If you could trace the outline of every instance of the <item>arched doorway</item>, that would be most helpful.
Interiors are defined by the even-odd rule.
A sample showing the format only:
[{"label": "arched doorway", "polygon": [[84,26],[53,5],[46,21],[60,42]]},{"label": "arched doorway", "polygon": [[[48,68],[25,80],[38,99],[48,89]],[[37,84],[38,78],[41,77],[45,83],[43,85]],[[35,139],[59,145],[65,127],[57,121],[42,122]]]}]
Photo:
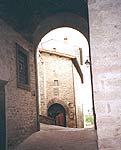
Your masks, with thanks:
[{"label": "arched doorway", "polygon": [[54,119],[55,119],[55,121],[56,125],[63,126],[65,127],[66,125],[66,113],[65,108],[60,104],[56,103],[52,105],[48,108],[48,116]]},{"label": "arched doorway", "polygon": [[[45,36],[47,34],[53,30],[57,29],[58,28],[68,27],[76,30],[83,34],[84,38],[87,40],[89,48],[88,46],[88,50],[89,54],[88,56],[83,64],[87,64],[85,63],[88,62],[91,64],[90,47],[89,31],[88,12],[88,8],[86,3],[84,2],[86,1],[81,1],[79,2],[84,3],[83,7],[83,11],[85,15],[84,17],[82,14],[80,14],[73,12],[67,11],[66,13],[65,11],[59,12],[54,15],[51,15],[41,21],[41,22],[38,26],[33,34],[33,42],[35,46],[36,49],[37,47],[36,56],[38,55],[39,56],[41,60],[40,62],[44,71],[43,70],[43,74],[45,70],[45,64],[41,55],[38,49],[38,46],[41,41],[42,44],[42,40]],[[38,110],[38,111],[41,115],[41,111],[44,115],[47,115],[46,106],[47,102],[45,101],[46,97],[48,99],[52,99],[51,97],[48,98],[46,88],[46,75],[45,77],[42,84],[38,84],[40,83],[38,79],[39,75],[38,68],[38,62],[36,58],[37,77],[38,82],[36,86],[37,86],[38,98],[39,105]],[[93,116],[94,114],[94,124],[96,129],[96,117],[94,105],[93,89],[92,78],[92,69],[90,64],[90,67],[89,67],[84,70],[89,70],[87,71],[90,75],[90,79],[91,78],[90,82],[91,88],[91,92],[89,92],[93,95],[91,97],[92,101],[92,105],[91,112]],[[81,105],[81,113],[82,111],[84,106],[85,105]],[[40,91],[40,86],[43,86],[43,89],[41,90]],[[78,108],[75,113],[78,112]],[[51,90],[49,91],[52,91],[52,87]],[[54,49],[56,48],[54,47],[53,47]],[[56,35],[54,38],[55,39]],[[77,39],[79,38],[74,38]],[[57,80],[59,79],[54,79]],[[75,91],[77,91],[76,89]],[[83,91],[82,93],[84,93]],[[61,99],[63,99],[62,97]],[[70,103],[69,101],[68,103]],[[89,104],[88,102],[87,104]],[[43,107],[43,111],[42,109]],[[80,120],[79,118],[78,120]],[[79,100],[78,101],[79,103]]]},{"label": "arched doorway", "polygon": [[[41,91],[41,96],[43,93],[44,97],[39,97],[40,99],[40,114],[43,115],[47,115],[45,110],[49,99],[53,99],[54,96],[58,98],[63,100],[68,106],[71,113],[75,115],[74,120],[75,118],[75,123],[77,128],[89,127],[93,127],[93,121],[90,122],[90,117],[92,121],[93,120],[92,101],[92,96],[91,77],[90,73],[89,46],[88,42],[85,36],[80,32],[79,31],[72,28],[66,27],[62,27],[51,31],[42,38],[39,45],[38,46],[38,53],[37,57],[38,61],[38,79],[39,91]],[[76,58],[79,65],[79,67],[83,75],[82,80],[81,79],[76,67],[72,64],[70,60],[65,60],[65,55],[70,55]],[[66,96],[66,100],[64,95],[65,91],[71,94],[67,95]],[[89,66],[85,65],[87,60],[89,62]],[[67,125],[68,127],[68,122],[72,122],[71,118],[69,116],[70,120],[71,121],[67,121]],[[67,74],[66,75],[63,81],[63,74]],[[59,57],[54,56],[59,54]],[[63,57],[63,60],[61,60],[61,57]],[[65,88],[63,88],[63,85],[65,85]],[[83,80],[85,82],[80,82]],[[76,110],[71,110],[73,108]],[[72,72],[69,71],[72,69]],[[58,66],[60,67],[56,67],[56,65]],[[71,66],[70,70],[69,66]],[[42,98],[45,97],[45,99]],[[64,56],[62,55],[65,54]],[[68,64],[70,63],[71,65]],[[71,77],[72,74],[72,79]],[[55,83],[56,80],[56,85]],[[61,94],[59,93],[62,92]]]}]

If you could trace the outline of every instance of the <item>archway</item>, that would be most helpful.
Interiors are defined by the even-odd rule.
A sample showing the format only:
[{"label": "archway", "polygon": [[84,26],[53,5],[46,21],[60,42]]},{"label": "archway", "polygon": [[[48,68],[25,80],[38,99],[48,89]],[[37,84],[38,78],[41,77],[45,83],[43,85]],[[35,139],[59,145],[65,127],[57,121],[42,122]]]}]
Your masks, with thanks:
[{"label": "archway", "polygon": [[66,113],[65,108],[60,104],[56,103],[52,105],[48,108],[48,116],[54,119],[55,119],[56,126],[57,125],[66,127]]},{"label": "archway", "polygon": [[[49,32],[58,28],[67,27],[72,28],[78,31],[83,34],[88,43],[89,49],[89,55],[87,59],[89,60],[90,66],[88,69],[89,73],[90,72],[92,93],[92,101],[93,107],[92,105],[92,110],[91,110],[94,115],[94,119],[95,127],[96,129],[96,119],[93,96],[93,92],[92,77],[91,61],[90,54],[90,46],[89,29],[88,11],[88,9],[87,5],[84,9],[86,12],[85,17],[81,14],[77,14],[79,13],[65,11],[56,13],[57,14],[46,17],[44,20],[43,19],[36,29],[33,34],[33,42],[36,49],[37,47],[44,36],[49,33]],[[38,98],[41,94],[42,100],[44,97],[44,95],[40,93],[39,85],[37,85],[38,91]],[[43,99],[42,106],[44,107],[47,105]],[[47,109],[45,108],[44,109],[43,114],[45,114],[47,115],[45,110]],[[36,62],[36,66],[38,70],[38,62]],[[36,55],[37,56],[38,49],[37,48]],[[41,63],[44,64],[42,59]],[[46,84],[42,84],[45,86],[46,86]],[[38,81],[38,77],[37,75],[37,79]],[[45,96],[47,99],[46,95],[45,93]],[[43,92],[47,93],[44,91],[43,91]],[[68,103],[70,103],[69,101]],[[40,101],[39,102],[40,104]]]},{"label": "archway", "polygon": [[[88,42],[84,35],[77,30],[67,27],[61,27],[63,28],[58,28],[50,32],[43,37],[38,47],[38,72],[38,77],[41,77],[38,83],[39,87],[39,91],[41,91],[40,99],[40,112],[42,115],[46,115],[46,106],[48,102],[49,99],[53,99],[55,97],[63,100],[67,105],[69,109],[70,114],[69,115],[70,121],[71,123],[73,119],[73,125],[70,126],[72,127],[76,127],[80,128],[93,126],[93,118],[92,93],[91,80],[90,69],[90,65],[87,67],[85,63],[88,61],[90,64],[89,46]],[[69,57],[76,58],[79,65],[79,68],[77,68],[75,67],[72,59],[68,58],[68,60],[67,60],[63,57]],[[82,71],[84,82],[82,83],[81,81],[77,69],[80,69]],[[65,100],[65,96],[64,94],[66,90],[66,93],[70,93],[69,95],[67,94]],[[69,65],[68,67],[69,62],[71,65],[69,66],[71,66],[69,70],[68,71]],[[65,78],[62,74],[66,74]],[[89,122],[89,121],[91,117],[91,122]],[[67,85],[71,85],[70,84],[72,85],[67,87]],[[66,80],[66,82],[63,81]],[[55,84],[56,81],[56,86]]]},{"label": "archway", "polygon": [[37,48],[37,47],[41,40],[46,34],[55,29],[63,27],[69,27],[79,31],[80,32],[85,36],[88,41],[89,41],[89,29],[88,20],[79,15],[72,13],[68,12],[64,12],[62,13],[57,13],[57,14],[52,16],[48,16],[47,18],[42,21],[41,22],[36,29],[33,34],[33,42],[36,48]]}]

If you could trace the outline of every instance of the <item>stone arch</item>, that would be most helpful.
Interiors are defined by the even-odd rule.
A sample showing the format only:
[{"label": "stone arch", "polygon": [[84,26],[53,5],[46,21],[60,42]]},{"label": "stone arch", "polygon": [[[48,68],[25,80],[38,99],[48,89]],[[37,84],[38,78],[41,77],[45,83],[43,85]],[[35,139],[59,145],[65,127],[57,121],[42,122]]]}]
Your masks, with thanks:
[{"label": "stone arch", "polygon": [[55,15],[50,17],[50,16],[41,22],[38,26],[36,30],[33,34],[33,38],[35,47],[37,48],[38,45],[40,41],[46,34],[52,30],[56,29],[57,28],[64,27],[68,27],[73,28],[79,31],[80,32],[86,37],[87,41],[89,41],[89,36],[88,21],[86,20],[82,17],[78,15],[71,13],[60,13]]},{"label": "stone arch", "polygon": [[55,103],[53,104],[49,107],[47,111],[48,111],[48,117],[55,119],[56,126],[57,125],[66,127],[66,111],[64,107],[60,104],[59,103]]},{"label": "stone arch", "polygon": [[63,106],[66,111],[67,116],[69,113],[69,109],[67,105],[65,104],[66,103],[61,100],[57,98],[54,98],[50,100],[47,106],[47,109],[54,104],[57,103]]},{"label": "stone arch", "polygon": [[[58,13],[52,16],[49,16],[40,23],[33,34],[33,43],[36,49],[36,53],[37,51],[37,47],[42,38],[48,33],[53,30],[58,28],[65,27],[69,27],[75,29],[83,34],[84,36],[87,40],[89,46],[89,50],[90,62],[91,63],[90,46],[89,31],[89,27],[88,16],[85,17],[87,18],[80,16],[82,15],[78,15],[75,13],[63,12],[65,13]],[[94,97],[93,99],[93,109],[94,115],[95,129],[96,127],[96,118],[94,104]],[[64,106],[65,106],[66,110],[67,110],[67,114],[69,114],[69,110],[67,106],[65,105],[61,104]],[[90,64],[90,69],[91,77],[92,79],[92,69]],[[92,88],[93,90],[93,86],[92,81],[91,79]],[[36,65],[37,67],[37,63],[36,61]]]}]

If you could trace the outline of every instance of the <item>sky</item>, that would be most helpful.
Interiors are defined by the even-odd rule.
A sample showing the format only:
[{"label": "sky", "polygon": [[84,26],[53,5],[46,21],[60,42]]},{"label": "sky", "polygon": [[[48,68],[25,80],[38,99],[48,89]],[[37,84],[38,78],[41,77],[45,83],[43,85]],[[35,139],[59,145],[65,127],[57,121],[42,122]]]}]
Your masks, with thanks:
[{"label": "sky", "polygon": [[[76,30],[71,28],[63,27],[64,28],[60,28],[53,30],[44,36],[41,41],[38,47],[41,48],[41,47],[48,50],[53,50],[51,49],[56,48],[56,51],[63,52],[69,54],[73,54],[74,51],[73,50],[78,48],[82,48],[83,49],[83,53],[84,61],[86,60],[89,55],[89,49],[87,40],[84,36],[83,34]],[[67,38],[66,44],[65,45],[64,38]]]}]

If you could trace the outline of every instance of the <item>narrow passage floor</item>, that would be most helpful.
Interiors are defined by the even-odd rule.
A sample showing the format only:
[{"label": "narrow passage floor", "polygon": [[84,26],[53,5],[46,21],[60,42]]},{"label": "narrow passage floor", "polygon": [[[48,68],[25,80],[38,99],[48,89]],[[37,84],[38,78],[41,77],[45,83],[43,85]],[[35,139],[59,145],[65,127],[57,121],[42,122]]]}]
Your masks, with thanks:
[{"label": "narrow passage floor", "polygon": [[71,128],[59,127],[59,126],[40,124],[41,129],[40,131],[33,134],[29,137],[21,144],[18,146],[16,150],[97,150],[97,140],[96,131],[93,129],[87,129]]}]

